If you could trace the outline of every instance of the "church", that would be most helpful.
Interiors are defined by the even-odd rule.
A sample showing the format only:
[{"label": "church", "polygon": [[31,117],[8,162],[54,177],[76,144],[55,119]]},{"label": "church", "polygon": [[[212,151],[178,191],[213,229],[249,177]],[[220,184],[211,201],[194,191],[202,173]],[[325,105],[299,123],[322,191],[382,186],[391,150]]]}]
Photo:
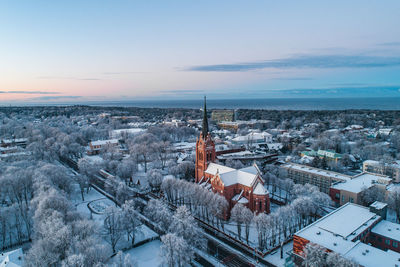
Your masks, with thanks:
[{"label": "church", "polygon": [[208,123],[206,107],[206,103],[204,103],[204,111],[202,130],[196,144],[195,182],[204,186],[210,187],[213,192],[224,196],[229,204],[229,211],[237,202],[245,206],[255,213],[270,213],[270,208],[269,192],[264,187],[264,182],[261,176],[261,172],[256,164],[240,169],[236,169],[221,165],[216,163],[216,157],[215,144],[208,129]]}]

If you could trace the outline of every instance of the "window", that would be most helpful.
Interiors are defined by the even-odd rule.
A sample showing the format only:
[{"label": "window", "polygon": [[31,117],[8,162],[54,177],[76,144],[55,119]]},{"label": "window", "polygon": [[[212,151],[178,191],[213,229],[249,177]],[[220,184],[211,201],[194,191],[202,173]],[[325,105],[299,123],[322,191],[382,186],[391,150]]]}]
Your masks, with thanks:
[{"label": "window", "polygon": [[353,203],[354,202],[353,198],[350,197],[349,201],[351,202],[349,203]]},{"label": "window", "polygon": [[340,194],[338,193],[336,193],[335,197],[336,199],[340,199]]},{"label": "window", "polygon": [[397,248],[398,246],[398,242],[397,241],[393,241],[392,244],[393,247]]},{"label": "window", "polygon": [[390,240],[389,239],[385,239],[385,244],[390,245]]},{"label": "window", "polygon": [[381,237],[378,236],[377,240],[379,241],[377,242],[381,242],[382,241]]},{"label": "window", "polygon": [[346,201],[345,200],[345,196],[343,195],[342,195],[342,202]]}]

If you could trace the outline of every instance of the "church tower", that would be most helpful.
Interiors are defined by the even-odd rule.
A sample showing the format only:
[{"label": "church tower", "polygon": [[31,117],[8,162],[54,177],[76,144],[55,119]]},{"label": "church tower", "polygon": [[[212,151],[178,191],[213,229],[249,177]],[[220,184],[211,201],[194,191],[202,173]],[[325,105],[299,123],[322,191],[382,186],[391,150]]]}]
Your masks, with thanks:
[{"label": "church tower", "polygon": [[208,125],[207,113],[206,104],[206,96],[204,99],[203,121],[202,126],[202,130],[200,136],[197,140],[196,145],[196,157],[195,174],[195,178],[196,184],[203,179],[205,170],[210,162],[215,162],[216,156],[215,149],[215,145],[213,141],[209,132]]}]

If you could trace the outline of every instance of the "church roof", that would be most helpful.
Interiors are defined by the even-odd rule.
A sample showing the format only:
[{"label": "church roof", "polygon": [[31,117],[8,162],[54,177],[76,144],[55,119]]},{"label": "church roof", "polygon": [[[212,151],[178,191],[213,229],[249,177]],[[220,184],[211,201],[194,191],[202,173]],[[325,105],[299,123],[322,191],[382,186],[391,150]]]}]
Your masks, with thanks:
[{"label": "church roof", "polygon": [[225,186],[228,186],[236,184],[240,184],[244,185],[248,187],[252,187],[258,176],[259,171],[257,167],[253,165],[249,167],[243,168],[238,170],[218,164],[210,163],[206,171],[205,172],[209,174],[215,175],[218,173],[220,178]]},{"label": "church roof", "polygon": [[258,183],[256,187],[253,192],[256,195],[264,195],[268,194],[268,192],[261,183]]},{"label": "church roof", "polygon": [[218,172],[220,174],[228,172],[234,171],[235,169],[222,165],[214,163],[210,163],[207,168],[205,172],[209,174],[215,175]]}]

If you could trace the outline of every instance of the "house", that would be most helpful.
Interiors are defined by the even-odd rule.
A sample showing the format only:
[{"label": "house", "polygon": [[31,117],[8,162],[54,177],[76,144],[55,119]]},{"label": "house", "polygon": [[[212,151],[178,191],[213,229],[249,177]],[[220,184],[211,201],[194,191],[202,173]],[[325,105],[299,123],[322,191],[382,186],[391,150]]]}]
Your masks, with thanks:
[{"label": "house", "polygon": [[362,204],[361,194],[366,190],[370,189],[371,187],[375,187],[384,192],[386,191],[387,186],[391,183],[392,179],[387,176],[376,174],[364,172],[354,176],[350,180],[346,180],[336,183],[331,186],[329,194],[337,206],[341,206],[349,202],[351,203]]},{"label": "house", "polygon": [[0,267],[22,267],[24,264],[23,253],[22,248],[21,248],[7,252],[0,252]]},{"label": "house", "polygon": [[378,214],[372,212],[370,208],[361,206],[353,203],[348,203],[339,208],[299,231],[295,233],[293,241],[293,253],[294,259],[297,264],[301,263],[305,257],[304,248],[308,243],[317,244],[323,247],[329,252],[334,252],[365,267],[388,266],[399,266],[400,253],[397,253],[394,246],[398,245],[399,234],[400,225],[391,223],[382,219]]},{"label": "house", "polygon": [[323,158],[327,160],[338,162],[342,157],[342,154],[336,153],[335,151],[331,150],[323,150],[319,149],[318,151],[311,150],[303,151],[301,153],[301,157],[307,156],[310,157],[318,157],[322,159]]},{"label": "house", "polygon": [[93,141],[89,143],[89,149],[87,152],[88,155],[94,155],[99,154],[101,150],[107,146],[115,146],[115,147],[119,146],[119,140],[117,139],[111,139],[107,140],[101,140]]},{"label": "house", "polygon": [[252,132],[244,136],[238,136],[236,137],[231,140],[233,144],[242,145],[251,145],[261,143],[271,143],[272,141],[272,135],[267,132],[261,132],[263,133],[256,132]]},{"label": "house", "polygon": [[0,147],[16,147],[14,146],[25,148],[27,144],[28,140],[27,138],[14,138],[10,139],[1,139],[0,142]]},{"label": "house", "polygon": [[400,162],[399,160],[391,162],[381,162],[373,160],[367,160],[363,162],[363,171],[365,172],[369,172],[387,175],[388,176],[394,179],[394,182],[399,183],[400,181]]},{"label": "house", "polygon": [[145,129],[139,128],[128,128],[126,129],[121,129],[113,130],[109,132],[109,137],[112,139],[121,139],[125,137],[133,137],[142,133],[146,131]]},{"label": "house", "polygon": [[208,130],[208,125],[206,109],[206,104],[205,104],[202,130],[196,144],[195,182],[225,197],[229,205],[229,210],[225,215],[226,220],[229,216],[230,210],[235,204],[240,203],[247,207],[254,212],[259,213],[264,212],[269,213],[270,209],[269,195],[268,191],[264,188],[264,183],[259,168],[255,165],[245,168],[239,169],[235,169],[216,163],[216,155],[215,144]]},{"label": "house", "polygon": [[321,169],[299,164],[293,163],[288,163],[280,166],[288,172],[288,178],[292,179],[294,183],[306,184],[307,183],[317,186],[321,192],[329,194],[330,188],[334,183],[344,181],[350,180],[351,176],[331,171]]},{"label": "house", "polygon": [[379,135],[384,136],[388,136],[392,133],[393,129],[391,128],[382,128],[378,130]]}]

